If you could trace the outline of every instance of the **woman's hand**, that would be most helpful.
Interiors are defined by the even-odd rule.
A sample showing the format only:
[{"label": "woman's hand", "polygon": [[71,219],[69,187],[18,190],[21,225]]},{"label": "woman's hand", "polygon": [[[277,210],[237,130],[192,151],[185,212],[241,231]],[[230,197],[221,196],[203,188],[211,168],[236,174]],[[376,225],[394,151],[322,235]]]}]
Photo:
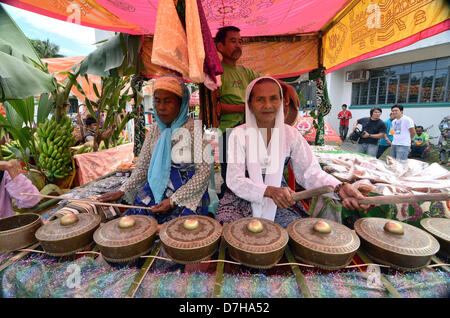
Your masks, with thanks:
[{"label": "woman's hand", "polygon": [[358,190],[350,184],[345,183],[339,190],[339,196],[341,197],[344,208],[348,210],[354,210],[356,209],[360,211],[370,208],[369,207],[368,205],[359,204],[357,200],[360,199],[364,199],[364,197],[359,190]]},{"label": "woman's hand", "polygon": [[96,198],[98,201],[103,202],[116,201],[121,198],[124,194],[124,192],[122,191],[115,191],[117,192],[112,192],[106,193]]},{"label": "woman's hand", "polygon": [[18,175],[19,175],[21,170],[21,166],[19,160],[15,159],[11,159],[13,160],[5,161],[0,161],[0,170],[8,171],[9,176],[10,174],[11,179],[13,179]]},{"label": "woman's hand", "polygon": [[151,210],[152,212],[157,213],[166,213],[172,209],[173,207],[172,203],[170,198],[169,198],[162,201],[158,204],[152,207]]},{"label": "woman's hand", "polygon": [[278,187],[268,186],[265,191],[264,196],[267,197],[271,198],[280,209],[286,209],[291,206],[295,204],[295,202],[292,197],[292,193],[294,193],[294,191],[288,187]]}]

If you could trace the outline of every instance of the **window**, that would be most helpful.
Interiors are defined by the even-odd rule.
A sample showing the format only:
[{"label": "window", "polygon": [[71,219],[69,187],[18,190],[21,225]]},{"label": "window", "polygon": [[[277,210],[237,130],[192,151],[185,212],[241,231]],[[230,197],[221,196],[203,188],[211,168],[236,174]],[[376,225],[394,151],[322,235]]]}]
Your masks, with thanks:
[{"label": "window", "polygon": [[392,77],[390,78],[389,78],[388,90],[387,103],[390,104],[394,104],[396,103],[396,99],[398,86],[398,78],[396,77]]},{"label": "window", "polygon": [[379,84],[378,95],[377,104],[386,104],[386,98],[387,82],[387,78],[385,77],[383,77],[379,79]]},{"label": "window", "polygon": [[397,98],[397,103],[406,103],[408,95],[408,90],[409,80],[410,74],[401,74],[399,77],[399,86]]},{"label": "window", "polygon": [[409,98],[407,102],[410,103],[416,103],[418,102],[420,86],[421,78],[421,73],[419,72],[417,73],[412,73],[409,87]]},{"label": "window", "polygon": [[369,102],[367,103],[371,104],[369,105],[376,104],[376,101],[378,89],[378,84],[379,78],[371,78],[369,86],[370,86],[369,91]]},{"label": "window", "polygon": [[367,104],[368,88],[368,82],[363,82],[365,83],[361,83],[360,91],[360,95],[359,104],[361,105],[365,105]]},{"label": "window", "polygon": [[422,73],[422,87],[420,101],[422,103],[429,103],[431,102],[432,88],[434,76],[435,71],[427,71]]},{"label": "window", "polygon": [[442,58],[392,66],[370,70],[370,80],[366,82],[352,84],[352,105],[377,105],[401,103],[435,103],[450,102],[450,57]]},{"label": "window", "polygon": [[354,105],[358,105],[359,103],[359,95],[360,83],[354,83],[352,86],[352,97],[351,104]]},{"label": "window", "polygon": [[433,93],[433,101],[431,102],[443,102],[444,98],[448,74],[448,68],[446,69],[440,69],[436,70],[435,81],[435,83]]}]

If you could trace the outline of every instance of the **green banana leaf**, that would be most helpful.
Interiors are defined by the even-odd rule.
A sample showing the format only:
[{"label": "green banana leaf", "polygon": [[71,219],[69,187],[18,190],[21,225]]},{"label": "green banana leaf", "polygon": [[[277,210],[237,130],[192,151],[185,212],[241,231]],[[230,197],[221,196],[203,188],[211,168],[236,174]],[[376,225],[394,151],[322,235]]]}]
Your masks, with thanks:
[{"label": "green banana leaf", "polygon": [[40,95],[39,106],[38,105],[37,118],[37,124],[44,122],[48,117],[52,109],[52,101],[48,93],[45,93]]},{"label": "green banana leaf", "polygon": [[39,94],[53,91],[55,88],[53,80],[53,76],[49,75],[18,59],[2,52],[0,52],[0,100],[19,99],[25,98]]},{"label": "green banana leaf", "polygon": [[16,127],[22,127],[24,122],[27,126],[32,126],[34,122],[34,97],[32,96],[24,99],[12,100],[4,102],[5,108],[6,116],[9,120],[14,119],[15,121],[10,123]]},{"label": "green banana leaf", "polygon": [[0,3],[0,51],[17,58],[27,63],[31,64],[30,59],[36,61],[42,65],[38,55],[34,48],[28,39],[14,21],[13,21],[4,8]]},{"label": "green banana leaf", "polygon": [[20,99],[51,91],[55,89],[55,82],[54,77],[42,71],[33,65],[43,66],[37,54],[29,41],[20,29],[9,16],[2,5],[0,3],[0,101],[12,99]]},{"label": "green banana leaf", "polygon": [[139,72],[139,68],[142,63],[140,59],[139,52],[140,46],[142,42],[142,36],[123,34],[122,33],[114,36],[94,51],[89,54],[81,63],[80,70],[80,75],[91,74],[103,77],[110,76],[121,76],[134,74]]}]

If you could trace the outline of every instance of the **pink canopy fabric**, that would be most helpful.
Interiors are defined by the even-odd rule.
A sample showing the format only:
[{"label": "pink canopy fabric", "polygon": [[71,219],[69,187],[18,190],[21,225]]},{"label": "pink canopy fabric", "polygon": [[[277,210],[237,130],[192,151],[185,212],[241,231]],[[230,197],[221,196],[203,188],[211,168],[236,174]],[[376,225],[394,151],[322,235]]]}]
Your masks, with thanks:
[{"label": "pink canopy fabric", "polygon": [[[213,37],[219,28],[228,25],[240,27],[242,36],[260,36],[307,33],[317,32],[342,10],[352,0],[202,0],[201,2]],[[123,0],[119,1],[103,0],[60,0],[56,1],[42,0],[0,0],[1,2],[54,18],[67,21],[67,17],[72,15],[73,11],[67,9],[77,5],[81,8],[80,24],[106,30],[113,30],[133,34],[154,34],[158,0]]]},{"label": "pink canopy fabric", "polygon": [[[241,35],[245,37],[295,35],[303,35],[300,42],[307,43],[306,38],[310,36],[316,37],[317,46],[297,48],[290,47],[285,51],[292,51],[300,57],[290,58],[286,57],[274,59],[272,66],[277,62],[284,68],[280,69],[257,69],[253,64],[244,64],[248,67],[253,67],[263,74],[269,74],[275,76],[292,76],[304,73],[321,64],[330,72],[356,62],[404,47],[420,40],[450,29],[449,8],[446,0],[409,1],[399,0],[372,0],[368,1],[344,0],[199,0],[213,37],[221,26],[234,25],[241,29]],[[26,10],[58,19],[100,29],[139,35],[139,34],[154,35],[159,0],[0,0],[0,3],[5,3]],[[274,52],[277,43],[263,38],[261,44],[266,55]],[[146,65],[148,74],[157,75],[165,71],[160,67]],[[368,26],[373,22],[374,16],[379,16],[379,27]],[[143,57],[151,58],[151,50],[142,50]],[[288,38],[280,42],[290,44],[297,44]],[[251,55],[260,58],[263,54],[260,48],[257,53]],[[310,63],[314,56],[312,51],[317,57],[315,64]],[[318,56],[320,46],[322,50],[322,57]],[[374,5],[377,9],[370,9],[368,5]],[[289,61],[297,64],[287,66]],[[304,56],[310,61],[305,64]],[[247,43],[246,48],[252,46]],[[260,61],[266,62],[267,58]],[[144,45],[148,39],[144,39]]]},{"label": "pink canopy fabric", "polygon": [[[322,0],[318,1],[304,0],[201,0],[213,37],[219,28],[228,25],[240,27],[242,36],[255,36],[305,33],[316,32],[320,29],[351,1],[347,0]],[[96,0],[96,2],[121,19],[137,25],[142,29],[143,33],[154,33],[155,19],[150,17],[155,17],[158,5],[158,0],[125,0],[120,1]]]}]

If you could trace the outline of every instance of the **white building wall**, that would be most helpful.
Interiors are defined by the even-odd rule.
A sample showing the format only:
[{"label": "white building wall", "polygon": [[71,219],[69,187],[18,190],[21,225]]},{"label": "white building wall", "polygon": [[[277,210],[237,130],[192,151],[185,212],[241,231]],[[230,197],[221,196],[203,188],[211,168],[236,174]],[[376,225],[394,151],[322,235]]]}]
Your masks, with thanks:
[{"label": "white building wall", "polygon": [[[418,61],[445,57],[450,55],[450,30],[420,41],[412,45],[380,56],[362,61],[337,70],[326,75],[329,96],[332,106],[330,113],[324,118],[338,133],[339,121],[336,116],[341,110],[341,104],[347,104],[353,116],[350,122],[350,128],[357,119],[369,116],[370,108],[357,109],[351,107],[352,83],[345,81],[345,75],[347,71],[365,69],[371,69],[394,65],[416,62]],[[450,107],[428,107],[417,108],[405,107],[404,114],[412,118],[416,124],[426,128],[433,126],[428,132],[431,137],[435,137],[439,136],[439,131],[438,126],[443,117],[450,115]],[[390,112],[390,108],[382,108],[383,112],[381,117],[382,121],[387,119]],[[432,139],[432,143],[437,143],[437,139]]]}]

